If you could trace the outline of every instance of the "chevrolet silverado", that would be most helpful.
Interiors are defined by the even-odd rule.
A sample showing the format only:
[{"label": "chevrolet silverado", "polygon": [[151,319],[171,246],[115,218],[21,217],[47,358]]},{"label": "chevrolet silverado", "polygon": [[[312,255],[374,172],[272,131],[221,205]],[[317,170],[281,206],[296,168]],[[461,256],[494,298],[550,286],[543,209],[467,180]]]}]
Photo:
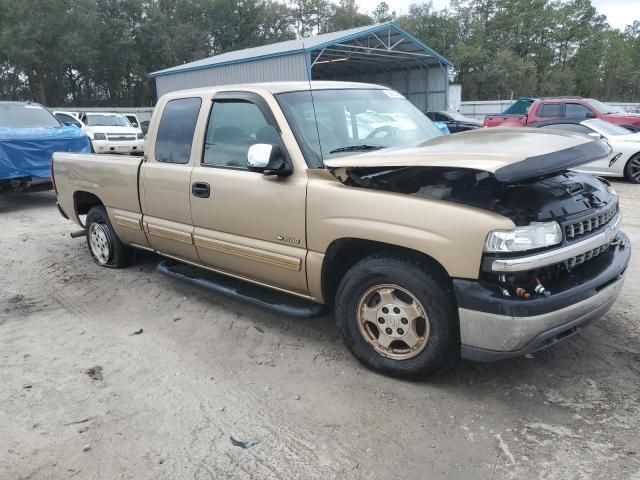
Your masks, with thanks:
[{"label": "chevrolet silverado", "polygon": [[135,249],[148,250],[198,268],[210,270],[333,307],[337,325],[351,353],[366,366],[394,376],[419,376],[439,372],[459,357],[488,362],[542,349],[570,336],[607,312],[620,292],[630,256],[629,240],[620,230],[619,196],[607,182],[569,169],[610,155],[610,146],[598,139],[574,133],[527,129],[481,129],[446,137],[401,94],[382,86],[344,82],[287,82],[202,88],[165,94],[159,101],[152,118],[144,158],[64,153],[55,154],[52,168],[60,213],[85,229],[89,252],[98,265],[115,268],[127,266]]}]

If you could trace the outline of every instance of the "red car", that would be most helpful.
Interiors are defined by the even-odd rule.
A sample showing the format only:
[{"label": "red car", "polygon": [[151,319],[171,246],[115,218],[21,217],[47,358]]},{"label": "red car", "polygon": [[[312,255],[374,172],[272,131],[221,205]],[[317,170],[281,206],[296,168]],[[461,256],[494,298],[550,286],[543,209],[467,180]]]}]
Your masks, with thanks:
[{"label": "red car", "polygon": [[499,114],[485,116],[484,127],[505,126],[522,126],[536,122],[563,118],[580,119],[599,118],[608,122],[619,125],[633,131],[640,131],[640,114],[628,113],[617,107],[610,106],[594,99],[586,99],[579,97],[547,97],[534,102],[526,114],[518,115]]}]

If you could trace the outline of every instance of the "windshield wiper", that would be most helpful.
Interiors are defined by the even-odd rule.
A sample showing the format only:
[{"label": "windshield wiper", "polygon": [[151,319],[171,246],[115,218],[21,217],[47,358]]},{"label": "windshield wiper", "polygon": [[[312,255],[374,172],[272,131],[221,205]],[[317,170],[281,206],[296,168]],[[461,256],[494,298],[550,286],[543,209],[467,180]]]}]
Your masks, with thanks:
[{"label": "windshield wiper", "polygon": [[365,151],[378,150],[384,147],[377,145],[373,145],[364,144],[358,145],[348,146],[337,148],[330,151],[329,154],[344,152],[357,151]]}]

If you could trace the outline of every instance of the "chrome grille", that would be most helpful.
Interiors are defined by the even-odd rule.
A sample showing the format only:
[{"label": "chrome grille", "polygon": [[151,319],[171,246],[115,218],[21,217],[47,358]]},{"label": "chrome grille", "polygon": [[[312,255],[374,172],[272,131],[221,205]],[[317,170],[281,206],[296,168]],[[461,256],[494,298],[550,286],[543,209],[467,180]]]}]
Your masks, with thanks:
[{"label": "chrome grille", "polygon": [[565,263],[567,270],[571,270],[577,266],[582,264],[596,257],[607,250],[608,250],[612,242],[611,242],[597,248],[584,253],[575,257],[568,259]]},{"label": "chrome grille", "polygon": [[136,135],[134,134],[127,134],[111,133],[107,133],[106,135],[108,140],[113,141],[129,141],[136,140]]},{"label": "chrome grille", "polygon": [[615,206],[607,211],[595,215],[581,221],[570,224],[564,226],[565,236],[568,241],[572,240],[599,230],[611,221],[617,213],[618,208],[616,204]]}]

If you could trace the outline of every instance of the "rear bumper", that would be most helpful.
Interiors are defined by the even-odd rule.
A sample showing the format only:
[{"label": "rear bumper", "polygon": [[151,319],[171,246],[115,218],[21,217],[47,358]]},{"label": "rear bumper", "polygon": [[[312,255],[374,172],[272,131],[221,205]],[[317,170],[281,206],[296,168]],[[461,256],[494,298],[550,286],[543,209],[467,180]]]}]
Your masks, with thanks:
[{"label": "rear bumper", "polygon": [[518,356],[548,347],[577,333],[580,328],[601,317],[609,310],[620,293],[624,280],[624,273],[630,258],[631,248],[627,237],[621,232],[617,238],[623,243],[613,247],[605,254],[586,269],[582,279],[575,281],[567,288],[548,297],[542,297],[526,300],[502,296],[494,289],[477,281],[453,280],[459,307],[461,342],[461,354],[463,358],[478,361],[491,361]]}]

